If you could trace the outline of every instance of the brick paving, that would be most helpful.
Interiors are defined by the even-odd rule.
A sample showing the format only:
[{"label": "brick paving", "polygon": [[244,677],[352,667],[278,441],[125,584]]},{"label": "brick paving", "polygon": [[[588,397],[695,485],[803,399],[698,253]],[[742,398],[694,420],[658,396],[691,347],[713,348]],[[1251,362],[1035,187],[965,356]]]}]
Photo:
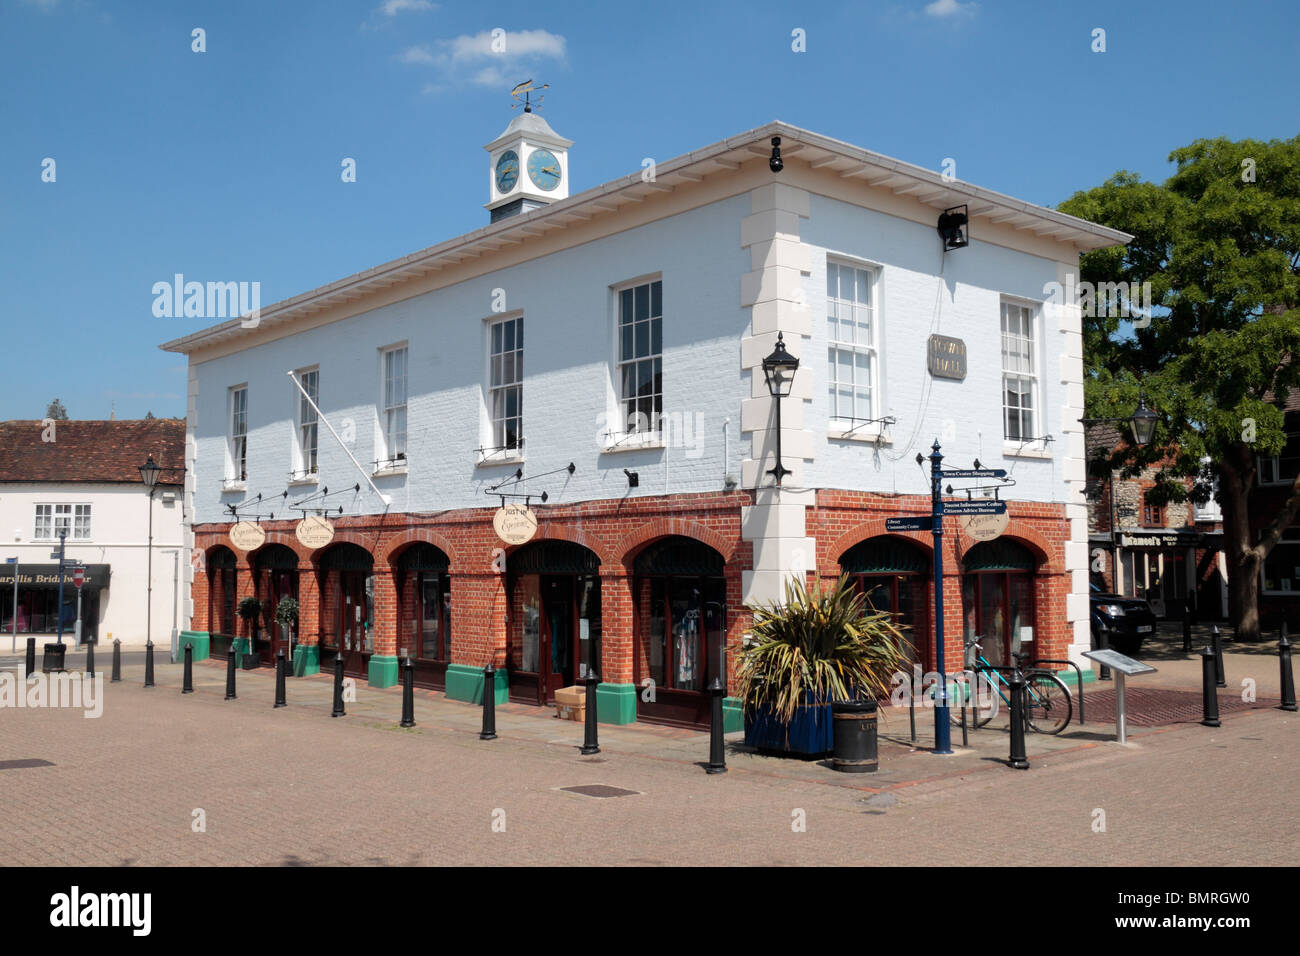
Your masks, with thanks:
[{"label": "brick paving", "polygon": [[[360,687],[346,718],[329,718],[331,684],[325,675],[289,681],[290,707],[274,710],[271,672],[239,673],[239,701],[224,702],[224,669],[212,662],[195,667],[195,695],[180,695],[180,667],[161,664],[156,688],[141,687],[142,666],[129,664],[121,684],[107,685],[104,717],[90,721],[70,710],[0,710],[0,760],[48,760],[54,765],[0,771],[8,809],[0,823],[0,838],[13,865],[564,864],[927,864],[941,862],[1012,864],[1295,864],[1300,831],[1290,804],[1300,765],[1300,717],[1265,708],[1226,714],[1223,728],[1190,725],[1135,730],[1127,747],[1111,742],[1112,728],[1093,721],[1054,739],[1030,734],[1031,770],[1006,769],[1006,732],[991,725],[950,758],[931,754],[929,712],[920,712],[920,748],[911,748],[905,711],[889,713],[882,727],[880,773],[839,775],[819,763],[747,754],[735,734],[728,738],[728,774],[706,775],[707,735],[659,726],[601,727],[601,755],[580,757],[582,727],[518,704],[498,708],[498,741],[478,741],[478,709],[430,692],[417,692],[415,729],[398,729],[399,692]],[[592,785],[637,791],[615,799],[598,799],[565,789]],[[206,832],[192,831],[195,809],[205,812]],[[1105,812],[1106,831],[1093,832],[1098,809]]]}]

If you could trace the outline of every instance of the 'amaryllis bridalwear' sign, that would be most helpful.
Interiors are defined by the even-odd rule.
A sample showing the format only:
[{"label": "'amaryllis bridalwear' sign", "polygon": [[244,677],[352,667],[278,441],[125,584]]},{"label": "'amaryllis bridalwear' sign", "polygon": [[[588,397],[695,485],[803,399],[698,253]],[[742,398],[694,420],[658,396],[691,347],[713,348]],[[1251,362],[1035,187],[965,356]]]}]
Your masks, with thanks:
[{"label": "'amaryllis bridalwear' sign", "polygon": [[265,543],[266,533],[260,526],[251,522],[241,521],[233,526],[229,532],[229,538],[236,548],[245,552],[257,549]]},{"label": "'amaryllis bridalwear' sign", "polygon": [[529,507],[512,504],[508,504],[498,509],[493,518],[494,529],[500,540],[507,544],[514,545],[522,544],[532,539],[536,532],[538,523],[536,515]]},{"label": "'amaryllis bridalwear' sign", "polygon": [[306,547],[314,550],[327,546],[334,538],[334,528],[331,522],[321,516],[313,515],[304,517],[296,526],[295,533],[299,541]]},{"label": "'amaryllis bridalwear' sign", "polygon": [[966,535],[977,541],[987,541],[995,539],[1004,533],[1009,524],[1009,515],[1004,511],[999,514],[971,514],[958,516],[958,523]]}]

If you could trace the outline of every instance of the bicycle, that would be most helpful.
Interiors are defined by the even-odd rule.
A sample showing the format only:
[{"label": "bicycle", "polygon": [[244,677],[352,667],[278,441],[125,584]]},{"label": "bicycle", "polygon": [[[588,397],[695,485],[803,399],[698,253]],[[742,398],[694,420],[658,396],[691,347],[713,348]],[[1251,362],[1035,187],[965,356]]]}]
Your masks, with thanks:
[{"label": "bicycle", "polygon": [[[1027,654],[1015,652],[1014,657],[1023,674],[1026,684],[1024,696],[1024,717],[1026,726],[1036,732],[1054,735],[1060,734],[1069,724],[1072,716],[1072,697],[1066,685],[1048,669],[1031,667],[1026,671],[1023,667]],[[985,674],[991,686],[1003,703],[1010,707],[1010,682],[997,667],[984,658],[981,645],[977,640],[964,643],[968,653],[972,648],[976,651],[974,671],[976,675]],[[958,708],[950,708],[951,721],[957,726],[963,726],[963,712],[959,709],[963,699],[969,704],[976,728],[986,726],[992,719],[996,710],[991,708],[986,716],[981,715],[976,701],[970,701],[970,686],[964,684],[957,701]]]}]

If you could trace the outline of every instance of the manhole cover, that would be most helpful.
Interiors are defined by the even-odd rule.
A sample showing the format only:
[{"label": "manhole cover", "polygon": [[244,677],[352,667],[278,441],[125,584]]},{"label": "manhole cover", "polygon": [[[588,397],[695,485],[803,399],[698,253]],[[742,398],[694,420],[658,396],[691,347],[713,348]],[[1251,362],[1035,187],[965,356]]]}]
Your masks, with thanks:
[{"label": "manhole cover", "polygon": [[48,766],[53,766],[53,762],[37,758],[21,758],[23,759],[6,760],[0,761],[0,770],[11,769],[19,769]]},{"label": "manhole cover", "polygon": [[630,795],[637,795],[641,792],[605,785],[585,785],[560,788],[561,790],[597,798],[620,797]]}]

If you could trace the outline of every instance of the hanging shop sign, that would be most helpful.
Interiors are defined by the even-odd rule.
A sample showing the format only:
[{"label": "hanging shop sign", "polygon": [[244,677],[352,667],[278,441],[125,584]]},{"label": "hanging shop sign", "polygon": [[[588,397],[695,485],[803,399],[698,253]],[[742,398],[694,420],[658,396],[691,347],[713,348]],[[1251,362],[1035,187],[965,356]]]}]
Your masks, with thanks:
[{"label": "hanging shop sign", "polygon": [[927,354],[927,365],[931,376],[957,380],[965,380],[967,369],[967,349],[963,340],[947,336],[933,334],[928,337]]},{"label": "hanging shop sign", "polygon": [[260,525],[250,522],[242,521],[234,525],[229,532],[229,537],[233,545],[240,550],[245,552],[257,549],[265,543],[266,533]]},{"label": "hanging shop sign", "polygon": [[306,547],[314,550],[325,547],[331,543],[335,535],[334,527],[328,519],[317,515],[311,515],[303,518],[296,526],[295,533],[298,540]]},{"label": "hanging shop sign", "polygon": [[1009,524],[1009,516],[1007,511],[996,514],[967,514],[957,516],[958,523],[964,533],[969,537],[979,542],[992,540],[1002,535],[1006,530]]},{"label": "hanging shop sign", "polygon": [[525,543],[532,539],[536,532],[538,521],[535,513],[527,505],[507,504],[497,510],[493,519],[494,530],[501,541],[510,545],[517,545]]}]

